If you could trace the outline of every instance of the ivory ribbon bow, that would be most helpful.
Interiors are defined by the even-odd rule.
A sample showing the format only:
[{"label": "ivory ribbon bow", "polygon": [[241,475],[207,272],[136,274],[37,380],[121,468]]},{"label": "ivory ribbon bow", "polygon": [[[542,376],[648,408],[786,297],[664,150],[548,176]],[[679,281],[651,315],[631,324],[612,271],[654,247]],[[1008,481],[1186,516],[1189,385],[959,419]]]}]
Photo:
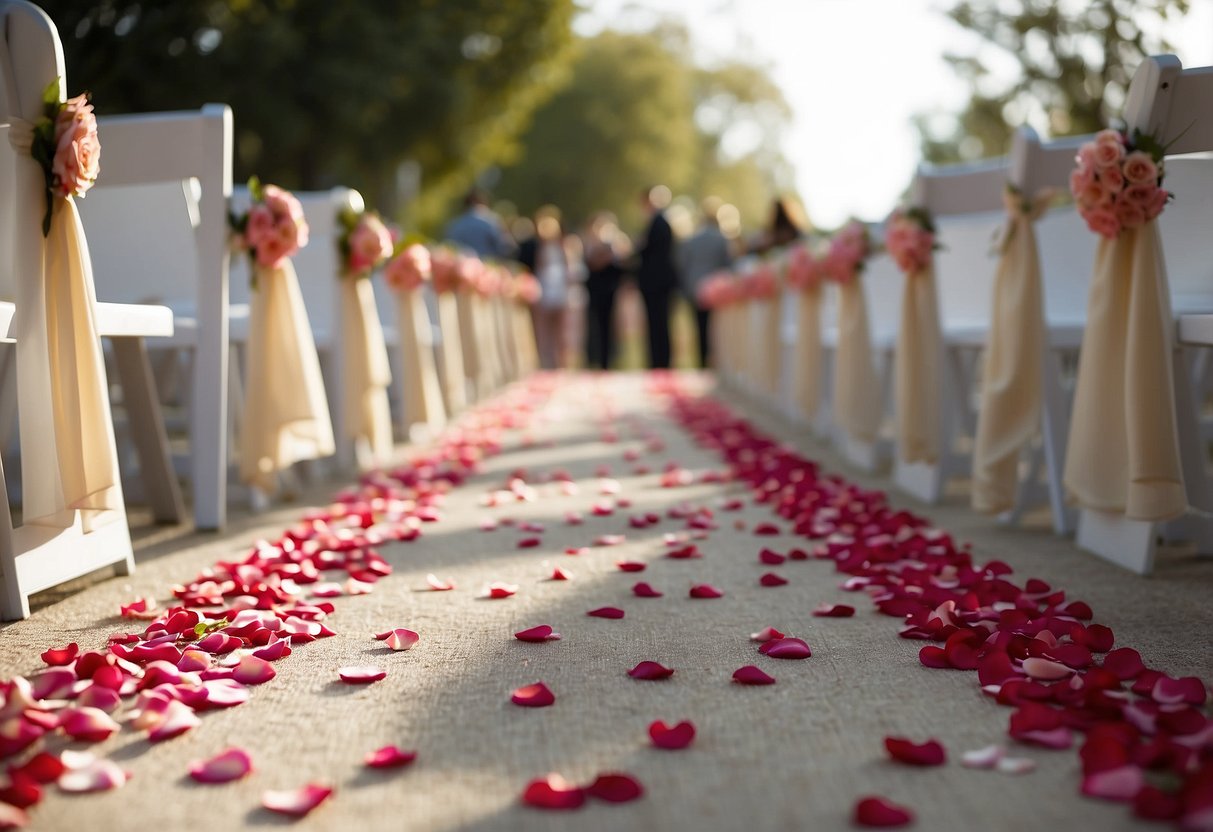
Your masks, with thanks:
[{"label": "ivory ribbon bow", "polygon": [[347,439],[364,440],[369,444],[374,464],[385,464],[392,452],[392,424],[387,389],[391,382],[391,374],[386,345],[370,279],[343,277],[341,281],[343,378],[342,389],[344,400],[349,406],[344,426]]},{"label": "ivory ribbon bow", "polygon": [[400,333],[401,367],[405,383],[403,392],[404,420],[406,428],[414,424],[424,424],[434,428],[440,427],[444,420],[442,389],[434,358],[430,321],[420,289],[402,290],[397,295],[397,316]]},{"label": "ivory ribbon bow", "polygon": [[820,314],[822,288],[819,282],[815,281],[801,289],[798,298],[798,351],[800,360],[796,377],[796,401],[803,416],[810,420],[815,419],[819,408],[822,355]]},{"label": "ivory ribbon bow", "polygon": [[940,438],[939,434],[941,395],[940,375],[943,351],[933,260],[923,269],[906,275],[895,353],[894,376],[896,439],[900,459],[907,463],[934,463],[940,455]]},{"label": "ivory ribbon bow", "polygon": [[240,479],[265,491],[275,490],[278,473],[298,461],[330,456],[334,451],[333,433],[317,352],[293,265],[286,259],[281,266],[271,269],[255,266],[256,288],[251,297],[245,399],[241,433]]},{"label": "ivory ribbon bow", "polygon": [[[41,206],[23,218],[24,226],[14,239],[17,286],[16,327],[19,407],[21,417],[24,524],[71,527],[79,510],[82,528],[87,532],[121,516],[123,504],[103,353],[97,326],[95,289],[85,234],[73,198],[55,197],[48,236],[43,237],[40,226]],[[10,118],[10,143],[16,152],[17,187],[22,193],[42,196],[45,187],[42,169],[31,157],[32,125],[17,118]]]},{"label": "ivory ribbon bow", "polygon": [[1124,230],[1114,239],[1101,239],[1097,248],[1069,433],[1064,482],[1069,494],[1082,506],[1145,521],[1167,520],[1185,512],[1187,505],[1179,449],[1174,396],[1172,320],[1157,220],[1140,228]]},{"label": "ivory ribbon bow", "polygon": [[881,392],[872,357],[872,349],[865,297],[859,284],[861,277],[857,275],[850,280],[839,283],[838,340],[836,355],[834,410],[835,422],[841,426],[856,440],[870,442],[876,438],[882,417],[880,404]]},{"label": "ivory ribbon bow", "polygon": [[1051,189],[1043,189],[1029,199],[1008,190],[1003,197],[1008,216],[997,245],[1001,255],[994,281],[990,331],[987,343],[974,452],[972,505],[976,510],[995,514],[1013,508],[1018,480],[1017,470],[1020,451],[1033,437],[1038,427],[1042,394],[1042,367],[1047,336],[1044,318],[1041,271],[1034,225],[1048,208],[1056,193]]}]

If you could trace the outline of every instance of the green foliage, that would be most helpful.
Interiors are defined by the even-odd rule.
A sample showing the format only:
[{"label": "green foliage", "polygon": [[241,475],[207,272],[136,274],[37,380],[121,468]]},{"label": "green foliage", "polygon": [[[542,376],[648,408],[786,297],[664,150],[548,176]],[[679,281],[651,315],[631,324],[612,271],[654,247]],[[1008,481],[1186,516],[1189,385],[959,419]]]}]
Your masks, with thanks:
[{"label": "green foliage", "polygon": [[[775,192],[775,183],[790,178],[778,147],[779,135],[790,115],[786,102],[763,68],[741,62],[711,69],[698,68],[687,57],[692,51],[685,28],[667,23],[649,33],[605,32],[579,42],[570,82],[538,111],[521,144],[526,148],[514,164],[505,168],[496,192],[526,214],[547,203],[559,204],[569,225],[576,225],[601,209],[615,212],[627,228],[641,225],[640,193],[645,186],[663,182],[675,192],[696,198],[714,194],[739,206],[746,218],[762,223]],[[743,123],[759,138],[741,156],[728,153],[727,133]]]},{"label": "green foliage", "polygon": [[397,166],[408,160],[419,164],[422,174],[422,206],[441,204],[470,183],[476,172],[508,155],[531,114],[559,82],[568,57],[572,0],[145,0],[39,0],[60,29],[72,77],[86,79],[106,113],[195,108],[213,100],[230,104],[235,114],[237,178],[254,170],[289,189],[312,189],[343,184],[363,190],[370,202],[394,210]]},{"label": "green foliage", "polygon": [[[981,36],[988,48],[976,54],[950,53],[944,57],[972,91],[963,111],[941,120],[937,114],[922,114],[917,120],[925,160],[943,162],[1000,155],[1008,150],[1013,130],[1029,122],[1047,135],[1060,136],[1095,132],[1119,114],[1134,70],[1146,56],[1171,50],[1170,45],[1151,34],[1161,22],[1187,13],[1188,0],[961,0],[947,13],[957,24]],[[1000,64],[1013,63],[1018,74],[1007,83],[998,79],[991,56]]]}]

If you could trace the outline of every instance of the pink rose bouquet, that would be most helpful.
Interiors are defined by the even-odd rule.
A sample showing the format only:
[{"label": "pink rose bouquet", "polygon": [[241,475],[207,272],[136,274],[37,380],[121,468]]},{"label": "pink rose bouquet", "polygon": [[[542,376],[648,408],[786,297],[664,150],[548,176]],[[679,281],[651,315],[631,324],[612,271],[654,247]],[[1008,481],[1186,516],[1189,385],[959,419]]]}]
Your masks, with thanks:
[{"label": "pink rose bouquet", "polygon": [[717,309],[730,305],[739,299],[738,288],[739,284],[728,270],[715,272],[705,277],[697,288],[696,299],[703,308],[712,309]]},{"label": "pink rose bouquet", "polygon": [[442,293],[453,291],[457,288],[459,280],[459,254],[446,246],[440,246],[431,250],[432,275],[435,292]]},{"label": "pink rose bouquet", "polygon": [[275,185],[262,185],[255,176],[247,184],[253,201],[249,211],[243,216],[232,216],[230,220],[235,232],[238,244],[249,252],[256,265],[270,269],[275,268],[308,243],[308,227],[303,215],[302,206],[293,194]]},{"label": "pink rose bouquet", "polygon": [[872,252],[871,239],[866,225],[858,220],[851,220],[832,236],[829,247],[821,265],[824,274],[834,281],[841,283],[851,282],[863,269],[866,260]]},{"label": "pink rose bouquet", "polygon": [[398,291],[410,291],[418,288],[431,277],[431,258],[429,250],[419,242],[400,247],[396,254],[389,259],[384,269],[384,280],[388,286]]},{"label": "pink rose bouquet", "polygon": [[895,209],[886,222],[885,229],[885,247],[903,274],[910,275],[922,271],[930,265],[933,251],[937,248],[934,224],[928,212],[924,208],[913,207]]},{"label": "pink rose bouquet", "polygon": [[47,204],[43,222],[43,236],[49,234],[52,208],[56,199],[84,196],[99,176],[100,152],[96,120],[89,92],[60,102],[61,80],[57,78],[43,93],[43,115],[33,125],[31,155],[43,169],[47,193]]},{"label": "pink rose bouquet", "polygon": [[792,246],[788,253],[787,268],[786,272],[788,284],[795,289],[804,290],[819,284],[825,275],[822,261],[814,255],[808,244],[802,242]]},{"label": "pink rose bouquet", "polygon": [[1103,130],[1080,148],[1076,158],[1076,169],[1071,173],[1070,188],[1077,204],[1078,211],[1092,231],[1108,239],[1115,238],[1121,230],[1141,227],[1161,214],[1171,194],[1162,188],[1164,147],[1151,137],[1136,131],[1131,139],[1125,134],[1115,130]]},{"label": "pink rose bouquet", "polygon": [[344,230],[339,240],[339,247],[342,257],[344,274],[354,277],[367,277],[379,265],[393,255],[394,243],[390,230],[375,212],[344,212],[340,218]]}]

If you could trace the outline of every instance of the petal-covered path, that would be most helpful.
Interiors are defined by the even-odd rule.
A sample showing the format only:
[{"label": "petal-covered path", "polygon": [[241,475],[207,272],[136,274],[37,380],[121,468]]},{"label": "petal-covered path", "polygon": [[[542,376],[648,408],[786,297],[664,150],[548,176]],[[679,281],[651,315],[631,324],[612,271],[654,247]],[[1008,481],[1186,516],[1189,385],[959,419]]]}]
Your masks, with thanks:
[{"label": "petal-covered path", "polygon": [[[1070,750],[1052,751],[1007,737],[1011,709],[981,694],[976,672],[927,669],[918,651],[937,642],[898,638],[899,619],[876,613],[868,594],[839,589],[845,579],[832,560],[783,558],[816,548],[739,482],[728,482],[726,463],[670,416],[669,384],[639,376],[571,376],[532,385],[537,410],[526,428],[504,431],[500,452],[486,456],[473,476],[451,489],[417,540],[375,546],[393,573],[363,586],[331,572],[333,613],[321,622],[334,631],[271,663],[276,676],[251,688],[247,704],[202,713],[196,726],[160,743],[125,722],[126,705],[113,712],[124,728],[102,743],[67,745],[113,761],[132,776],[122,788],[90,795],[64,795],[52,783],[30,814],[30,828],[180,830],[290,824],[302,829],[851,829],[860,799],[874,795],[911,810],[920,829],[1154,829],[1122,803],[1081,797],[1080,735]],[[1212,564],[1181,556],[1165,560],[1153,580],[1118,573],[1042,532],[995,530],[957,505],[923,513],[961,540],[973,539],[975,562],[1004,561],[1021,587],[1030,577],[1087,604],[1117,640],[1172,677],[1213,678]],[[171,586],[189,581],[212,562],[244,559],[254,536],[204,545],[142,564],[136,576],[101,583],[6,629],[0,644],[0,677],[37,672],[42,650],[77,642],[83,650],[101,649],[114,632],[142,632],[147,622],[118,618],[119,606],[148,595],[171,606]],[[232,747],[248,752],[253,771],[225,785],[196,783],[189,768]],[[335,791],[309,815],[296,821],[263,808],[263,801],[293,807],[304,795],[270,795],[312,783]],[[965,767],[963,755],[996,744],[1007,747],[1004,770]],[[1027,668],[1041,681],[1074,674],[1051,656],[1032,653]],[[711,430],[721,413],[688,403],[681,415]],[[571,812],[528,807],[523,792],[538,802],[582,804]],[[765,431],[791,440],[795,433],[755,413]],[[862,805],[866,818],[891,819],[894,813],[875,802]],[[770,626],[792,640],[758,642],[750,637]],[[383,750],[368,767],[367,755],[389,746],[416,753],[415,760]],[[679,387],[700,392],[707,380],[689,375]],[[830,462],[827,454],[802,442],[801,453]],[[277,537],[287,523],[279,521],[256,534]],[[1192,793],[1213,799],[1213,784],[1196,784]],[[241,769],[230,754],[218,774]],[[964,662],[963,638],[947,652]],[[533,785],[553,772],[568,780]],[[257,665],[238,666],[257,682]]]}]

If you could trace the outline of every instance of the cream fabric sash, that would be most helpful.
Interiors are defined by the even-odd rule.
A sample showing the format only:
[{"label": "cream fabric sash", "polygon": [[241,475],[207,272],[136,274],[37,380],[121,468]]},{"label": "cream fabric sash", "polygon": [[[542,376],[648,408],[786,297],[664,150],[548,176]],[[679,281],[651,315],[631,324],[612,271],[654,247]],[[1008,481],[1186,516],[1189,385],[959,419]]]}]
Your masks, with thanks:
[{"label": "cream fabric sash", "polygon": [[1037,194],[1024,205],[1022,197],[1009,192],[1003,196],[1008,216],[1002,239],[1000,259],[994,281],[990,331],[986,351],[974,451],[972,505],[978,511],[995,514],[1013,508],[1017,486],[1019,453],[1038,430],[1042,390],[1042,366],[1047,338],[1044,317],[1041,273],[1034,224],[1046,211],[1053,196],[1052,190]]},{"label": "cream fabric sash", "polygon": [[479,363],[478,388],[483,395],[490,393],[500,386],[503,373],[494,333],[493,319],[489,299],[481,294],[473,292],[470,299]]},{"label": "cream fabric sash", "polygon": [[943,351],[933,263],[922,270],[905,276],[905,284],[896,346],[894,371],[896,439],[900,459],[907,463],[933,463],[940,457],[939,428],[941,397],[940,373]]},{"label": "cream fabric sash", "polygon": [[836,356],[834,414],[836,423],[843,427],[852,438],[862,441],[872,441],[877,437],[882,416],[880,405],[881,393],[874,365],[865,297],[859,284],[860,275],[839,284],[838,341]]},{"label": "cream fabric sash", "polygon": [[461,333],[461,324],[456,294],[452,292],[437,293],[438,320],[442,335],[441,352],[442,360],[441,387],[447,414],[452,417],[463,410],[467,404],[466,380],[467,376]]},{"label": "cream fabric sash", "polygon": [[517,350],[520,375],[528,375],[537,371],[539,364],[537,346],[529,308],[524,304],[520,302],[514,304],[511,312],[513,325],[513,338]]},{"label": "cream fabric sash", "polygon": [[1187,507],[1179,450],[1172,373],[1173,327],[1157,221],[1151,221],[1141,228],[1123,231],[1114,240],[1101,239],[1097,249],[1070,428],[1064,482],[1072,497],[1085,508],[1123,514],[1132,520],[1161,521],[1180,515]]},{"label": "cream fabric sash", "polygon": [[372,286],[369,278],[341,277],[342,329],[342,394],[347,407],[344,429],[348,440],[364,440],[369,444],[374,463],[386,464],[393,447],[391,417],[387,390],[392,380],[386,345]]},{"label": "cream fabric sash", "polygon": [[766,391],[773,396],[778,396],[780,388],[782,357],[782,289],[773,297],[762,301],[763,308],[764,330],[761,334],[764,348],[764,378]]},{"label": "cream fabric sash", "polygon": [[496,347],[496,351],[500,359],[502,375],[502,382],[507,384],[517,379],[517,356],[509,338],[510,329],[508,325],[508,309],[507,302],[499,295],[494,295],[489,302],[489,308],[492,320],[492,326]]},{"label": "cream fabric sash", "polygon": [[815,282],[806,286],[799,292],[798,303],[797,353],[799,358],[795,379],[796,389],[796,402],[803,416],[810,420],[815,419],[819,411],[822,356],[820,312],[822,291],[821,285]]},{"label": "cream fabric sash", "polygon": [[[74,510],[79,510],[85,532],[118,518],[124,510],[102,347],[96,323],[95,290],[85,234],[73,198],[55,200],[48,236],[42,242],[41,287],[44,316],[19,297],[18,322],[28,312],[31,326],[18,329],[18,350],[37,353],[41,342],[46,352],[29,356],[40,365],[41,373],[30,374],[31,361],[20,362],[18,376],[24,452],[24,523],[68,527],[74,522]],[[48,463],[48,454],[57,456],[57,465]],[[42,334],[31,330],[44,327]]]},{"label": "cream fabric sash", "polygon": [[[459,290],[453,293],[457,310],[458,330],[461,345],[463,370],[466,379],[472,381],[472,387],[475,398],[479,400],[484,394],[483,364],[480,353],[480,345],[474,305],[475,299],[473,293],[468,290]],[[444,345],[446,340],[446,331],[444,325]]]},{"label": "cream fabric sash", "polygon": [[334,453],[334,439],[322,376],[313,336],[293,265],[287,259],[276,269],[255,267],[257,286],[251,294],[244,410],[241,432],[241,480],[271,493],[276,487],[278,473],[298,461],[325,457]]},{"label": "cream fabric sash", "polygon": [[397,292],[397,310],[403,379],[403,400],[404,422],[406,429],[414,424],[425,424],[435,428],[441,427],[445,418],[442,401],[442,391],[431,342],[430,321],[420,289]]}]

